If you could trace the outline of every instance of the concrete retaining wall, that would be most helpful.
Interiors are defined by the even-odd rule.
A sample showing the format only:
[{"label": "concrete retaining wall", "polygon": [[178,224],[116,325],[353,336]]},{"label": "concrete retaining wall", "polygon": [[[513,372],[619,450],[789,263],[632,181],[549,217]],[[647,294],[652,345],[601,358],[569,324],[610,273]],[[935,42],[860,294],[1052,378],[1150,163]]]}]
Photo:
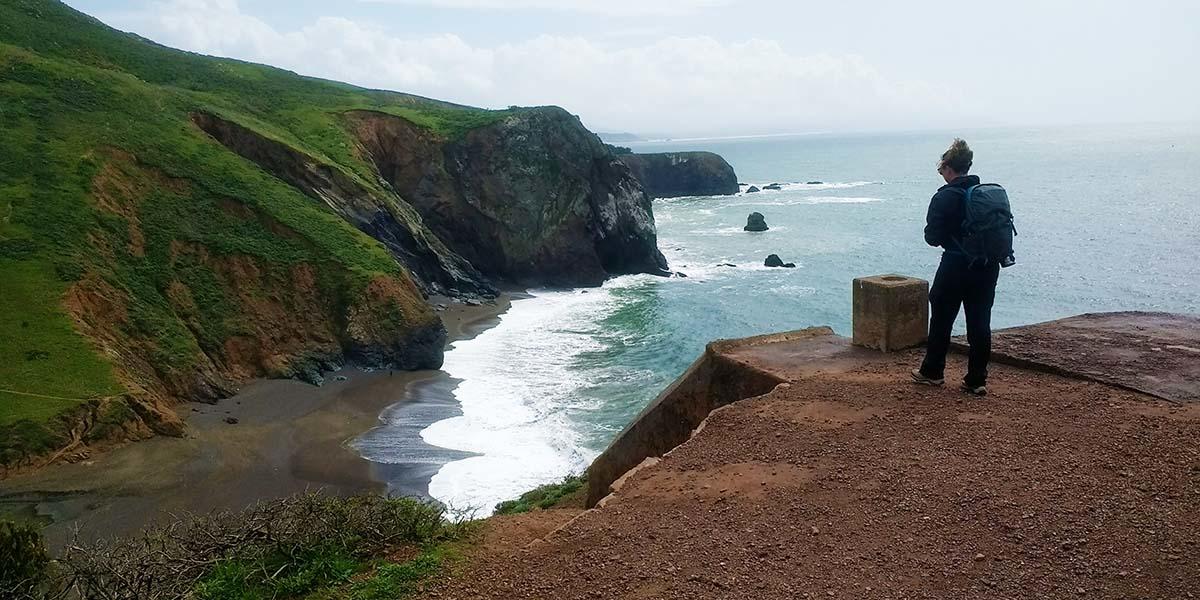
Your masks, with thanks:
[{"label": "concrete retaining wall", "polygon": [[779,376],[765,371],[729,356],[735,349],[791,337],[804,337],[833,334],[828,327],[821,327],[788,334],[775,334],[739,340],[724,340],[710,343],[702,356],[652,402],[609,446],[588,469],[588,490],[587,507],[592,507],[609,493],[613,482],[648,457],[661,456],[688,439],[697,426],[715,409],[736,401],[765,394],[787,380]]}]

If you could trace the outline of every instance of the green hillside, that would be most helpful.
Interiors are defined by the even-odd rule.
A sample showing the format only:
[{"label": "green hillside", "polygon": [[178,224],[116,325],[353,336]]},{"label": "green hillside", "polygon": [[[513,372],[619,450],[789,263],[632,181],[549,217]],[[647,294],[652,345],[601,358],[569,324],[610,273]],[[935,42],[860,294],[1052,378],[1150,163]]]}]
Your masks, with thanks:
[{"label": "green hillside", "polygon": [[405,269],[378,243],[317,202],[212,140],[194,125],[190,116],[199,110],[236,122],[343,172],[367,190],[382,190],[372,167],[358,157],[340,118],[347,110],[368,109],[397,115],[449,138],[499,119],[508,111],[484,111],[396,93],[366,90],[253,64],[172,50],[115,30],[52,0],[1,0],[0,5],[0,343],[0,440],[0,465],[60,447],[73,437],[71,415],[86,407],[104,427],[92,427],[87,435],[105,436],[136,415],[154,429],[147,406],[183,395],[198,374],[235,361],[231,340],[257,336],[251,317],[270,314],[285,320],[316,307],[336,321],[364,317],[356,304],[375,281],[371,297],[384,303],[365,312],[402,329],[436,322]]}]

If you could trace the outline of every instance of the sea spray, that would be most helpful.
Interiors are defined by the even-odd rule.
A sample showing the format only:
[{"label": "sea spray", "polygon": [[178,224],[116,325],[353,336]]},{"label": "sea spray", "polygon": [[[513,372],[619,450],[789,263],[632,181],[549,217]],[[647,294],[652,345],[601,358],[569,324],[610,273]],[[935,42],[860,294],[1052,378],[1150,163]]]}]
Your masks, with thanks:
[{"label": "sea spray", "polygon": [[583,447],[583,436],[570,413],[588,410],[593,401],[579,392],[596,383],[588,370],[573,364],[580,354],[603,349],[595,334],[599,321],[615,308],[614,298],[604,288],[586,291],[534,291],[531,298],[516,300],[499,324],[470,340],[458,342],[447,352],[443,369],[458,382],[453,395],[461,405],[462,415],[434,423],[419,433],[427,444],[478,454],[446,465],[430,480],[429,495],[457,510],[469,510],[480,516],[489,514],[496,503],[515,497],[532,488],[586,468],[597,451]]}]

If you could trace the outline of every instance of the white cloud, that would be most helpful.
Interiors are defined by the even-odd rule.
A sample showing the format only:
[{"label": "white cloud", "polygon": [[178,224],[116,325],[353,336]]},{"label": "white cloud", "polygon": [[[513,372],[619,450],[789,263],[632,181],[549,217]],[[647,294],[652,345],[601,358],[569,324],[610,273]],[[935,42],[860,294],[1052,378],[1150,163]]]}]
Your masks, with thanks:
[{"label": "white cloud", "polygon": [[578,12],[618,16],[677,15],[692,13],[701,9],[732,4],[732,0],[358,0],[365,3],[379,3],[459,9],[508,10],[550,10],[562,12]]},{"label": "white cloud", "polygon": [[[918,126],[955,109],[946,90],[917,82],[894,81],[856,55],[794,55],[775,41],[756,39],[728,44],[706,37],[668,37],[637,45],[617,46],[583,38],[546,35],[491,47],[476,47],[452,33],[409,38],[395,36],[376,26],[337,17],[322,17],[296,30],[283,32],[240,10],[237,0],[168,0],[116,23],[162,43],[194,51],[267,63],[306,74],[481,106],[558,104],[579,115],[594,129],[617,129],[648,133],[691,134],[755,133],[840,128],[869,128],[901,123]],[[500,3],[496,0],[435,0],[450,2]]]}]

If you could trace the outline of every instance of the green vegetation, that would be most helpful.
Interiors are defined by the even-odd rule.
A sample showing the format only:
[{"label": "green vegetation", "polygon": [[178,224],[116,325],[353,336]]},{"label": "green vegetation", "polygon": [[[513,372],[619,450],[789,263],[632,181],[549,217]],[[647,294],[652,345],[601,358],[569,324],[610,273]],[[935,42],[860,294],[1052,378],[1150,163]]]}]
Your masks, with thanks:
[{"label": "green vegetation", "polygon": [[544,485],[523,494],[517,499],[502,502],[496,505],[495,514],[515,514],[528,512],[535,509],[546,509],[553,508],[578,491],[586,484],[586,475],[572,475],[557,483]]},{"label": "green vegetation", "polygon": [[[501,119],[518,109],[490,111],[304,77],[275,68],[173,50],[112,29],[54,0],[7,0],[0,5],[0,275],[0,439],[0,465],[54,447],[66,438],[59,420],[90,400],[123,395],[130,376],[145,388],[159,381],[185,381],[206,353],[220,355],[225,339],[245,330],[244,298],[232,297],[219,269],[232,257],[250,259],[262,281],[262,295],[291,278],[295,265],[313,266],[320,293],[341,308],[351,302],[374,276],[408,277],[383,247],[323,206],[212,140],[190,122],[193,113],[203,110],[238,123],[339,169],[370,190],[381,191],[372,167],[358,157],[342,117],[347,110],[373,110],[401,116],[448,138]],[[143,358],[152,372],[127,373],[97,346],[96,332],[77,327],[68,305],[72,295],[92,309],[129,352]]]},{"label": "green vegetation", "polygon": [[50,559],[37,527],[29,524],[18,524],[0,520],[0,598],[10,598],[33,597],[48,590],[46,582],[50,564]]},{"label": "green vegetation", "polygon": [[362,560],[345,551],[326,546],[304,549],[290,557],[278,552],[268,560],[256,562],[241,560],[223,561],[194,588],[197,600],[268,600],[274,598],[303,598],[307,600],[397,600],[415,593],[421,584],[437,574],[449,563],[457,559],[458,555],[450,541],[423,547],[414,558],[396,564],[383,559]]},{"label": "green vegetation", "polygon": [[409,596],[418,591],[421,584],[443,570],[448,564],[461,558],[453,545],[444,544],[423,551],[415,558],[402,563],[383,563],[378,565],[373,573],[367,578],[347,586],[310,595],[310,600],[390,600]]},{"label": "green vegetation", "polygon": [[[269,600],[277,598],[302,598],[310,600],[376,600],[405,598],[460,557],[459,550],[475,529],[473,523],[448,520],[440,506],[412,500],[362,496],[339,498],[310,494],[262,503],[243,512],[190,517],[129,539],[102,542],[92,545],[70,545],[60,560],[51,564],[36,527],[0,522],[0,597],[23,597],[33,600],[49,600],[66,588],[82,600],[154,600],[185,597],[200,600]],[[21,596],[4,595],[13,589],[22,592]]]},{"label": "green vegetation", "polygon": [[68,284],[58,279],[51,263],[45,260],[21,261],[0,257],[0,271],[3,275],[3,291],[0,295],[0,335],[6,342],[0,345],[0,428],[25,418],[43,422],[78,404],[78,399],[117,394],[122,390],[114,380],[111,366],[94,352],[75,330],[59,304]]}]

